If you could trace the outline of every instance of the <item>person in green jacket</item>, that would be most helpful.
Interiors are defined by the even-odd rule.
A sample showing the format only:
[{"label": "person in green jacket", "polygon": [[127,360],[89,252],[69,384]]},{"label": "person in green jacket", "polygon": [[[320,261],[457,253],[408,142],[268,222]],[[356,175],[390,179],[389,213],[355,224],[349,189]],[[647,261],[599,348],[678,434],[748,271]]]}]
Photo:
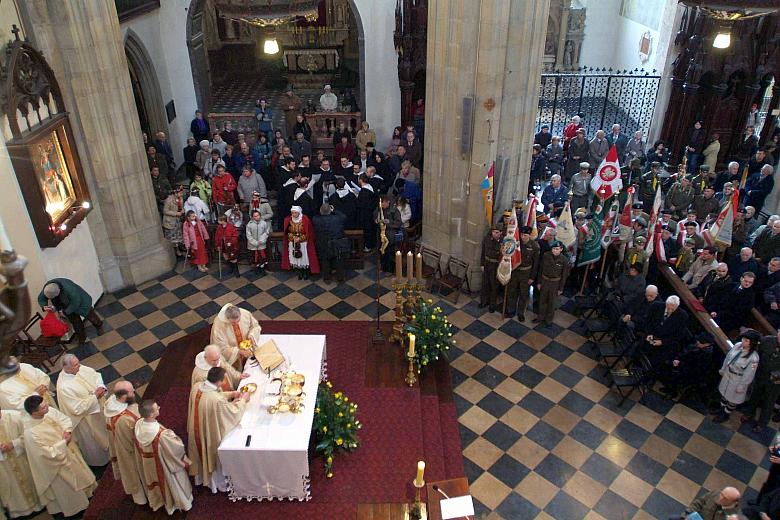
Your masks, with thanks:
[{"label": "person in green jacket", "polygon": [[85,318],[91,322],[97,330],[98,334],[102,334],[103,322],[94,309],[90,295],[78,285],[69,279],[61,278],[57,278],[47,281],[38,297],[38,303],[44,310],[59,312],[65,315],[72,325],[80,344],[86,343],[87,339],[84,323]]}]

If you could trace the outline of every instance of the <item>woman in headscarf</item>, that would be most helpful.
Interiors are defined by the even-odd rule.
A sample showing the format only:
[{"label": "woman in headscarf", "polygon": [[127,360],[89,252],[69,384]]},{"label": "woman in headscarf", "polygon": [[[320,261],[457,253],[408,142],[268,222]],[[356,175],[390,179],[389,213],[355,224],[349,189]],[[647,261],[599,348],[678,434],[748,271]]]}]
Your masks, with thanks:
[{"label": "woman in headscarf", "polygon": [[304,215],[300,206],[292,206],[290,215],[285,217],[283,226],[284,236],[283,250],[287,253],[282,255],[282,268],[296,271],[299,279],[308,279],[310,274],[318,274],[320,270],[316,252],[314,230],[310,219]]}]

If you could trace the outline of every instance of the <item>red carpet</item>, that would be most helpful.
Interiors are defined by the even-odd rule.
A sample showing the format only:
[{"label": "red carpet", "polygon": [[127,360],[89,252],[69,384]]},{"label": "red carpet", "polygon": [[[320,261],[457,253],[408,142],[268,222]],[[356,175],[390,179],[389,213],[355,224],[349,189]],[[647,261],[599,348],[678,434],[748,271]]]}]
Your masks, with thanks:
[{"label": "red carpet", "polygon": [[[422,387],[406,388],[391,384],[366,386],[367,364],[379,362],[375,351],[367,356],[368,349],[384,348],[390,356],[396,353],[395,348],[370,346],[368,339],[373,328],[370,323],[312,321],[304,322],[277,321],[263,324],[265,333],[326,334],[328,374],[335,390],[341,390],[359,405],[358,416],[364,426],[360,434],[361,446],[351,454],[339,454],[335,461],[333,479],[325,479],[321,458],[310,460],[311,500],[307,502],[230,502],[225,494],[213,495],[202,487],[195,488],[193,508],[187,513],[174,515],[179,518],[224,518],[243,515],[249,519],[261,515],[266,520],[291,518],[340,520],[356,518],[356,506],[361,503],[395,503],[408,501],[414,495],[412,486],[417,460],[426,460],[426,481],[433,481],[464,476],[456,411],[452,401],[449,369],[443,364],[435,367],[424,380]],[[190,375],[195,355],[208,342],[208,327],[168,345],[144,397],[155,397],[161,407],[161,423],[175,431],[186,440],[186,414]],[[169,518],[162,510],[153,515],[148,508],[135,506],[119,484],[107,470],[83,518],[94,519]]]}]

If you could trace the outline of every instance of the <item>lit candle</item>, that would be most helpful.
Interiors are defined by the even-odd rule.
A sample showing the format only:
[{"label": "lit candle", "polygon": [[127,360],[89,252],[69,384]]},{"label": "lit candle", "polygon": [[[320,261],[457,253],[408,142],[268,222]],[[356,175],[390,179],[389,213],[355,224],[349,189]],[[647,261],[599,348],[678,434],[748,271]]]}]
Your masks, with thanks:
[{"label": "lit candle", "polygon": [[400,284],[402,277],[402,256],[400,251],[396,251],[395,256],[395,274],[396,282]]},{"label": "lit candle", "polygon": [[410,333],[408,337],[409,338],[409,342],[408,357],[412,358],[415,357],[415,345],[416,337],[415,335]]},{"label": "lit candle", "polygon": [[411,283],[413,280],[414,275],[413,272],[413,254],[410,250],[407,254],[407,273],[408,281]]},{"label": "lit candle", "polygon": [[424,482],[424,478],[425,462],[423,461],[418,461],[417,466],[416,484],[421,484]]},{"label": "lit candle", "polygon": [[5,229],[3,225],[2,220],[0,220],[0,251],[12,251],[13,249],[10,240],[7,235]]},{"label": "lit candle", "polygon": [[416,258],[416,268],[418,283],[422,283],[423,278],[422,259],[422,255],[421,253],[417,253]]}]

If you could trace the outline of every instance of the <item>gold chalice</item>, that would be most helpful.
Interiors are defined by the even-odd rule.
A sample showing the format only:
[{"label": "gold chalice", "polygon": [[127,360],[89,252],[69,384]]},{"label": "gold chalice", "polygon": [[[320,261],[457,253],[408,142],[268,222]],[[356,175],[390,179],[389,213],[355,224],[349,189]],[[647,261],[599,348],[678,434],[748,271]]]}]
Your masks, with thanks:
[{"label": "gold chalice", "polygon": [[247,393],[251,394],[256,392],[257,388],[257,384],[255,383],[248,383],[240,388],[240,392],[243,393]]},{"label": "gold chalice", "polygon": [[291,375],[289,379],[292,384],[299,385],[303,386],[305,382],[305,378],[304,374],[299,373],[295,373]]},{"label": "gold chalice", "polygon": [[303,389],[302,385],[296,384],[291,384],[284,390],[285,395],[292,397],[300,397],[303,393]]}]

